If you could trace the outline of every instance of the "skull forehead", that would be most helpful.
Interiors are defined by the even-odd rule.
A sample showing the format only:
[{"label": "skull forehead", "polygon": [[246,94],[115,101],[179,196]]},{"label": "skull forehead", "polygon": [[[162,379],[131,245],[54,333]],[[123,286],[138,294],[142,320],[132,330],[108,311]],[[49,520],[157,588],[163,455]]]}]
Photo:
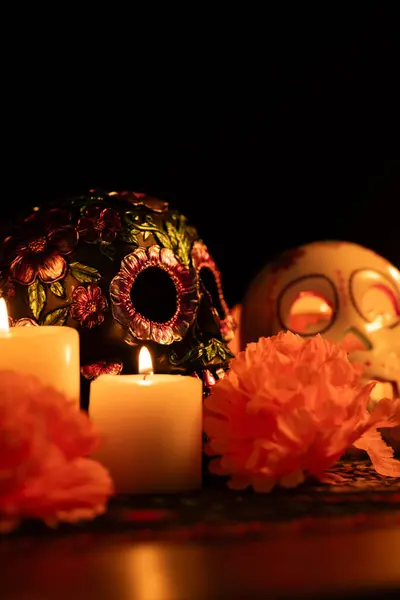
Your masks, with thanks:
[{"label": "skull forehead", "polygon": [[358,244],[347,242],[322,241],[306,244],[297,249],[288,251],[285,255],[289,258],[284,262],[281,257],[266,267],[266,275],[273,275],[274,285],[278,287],[283,286],[297,278],[312,274],[323,274],[335,280],[340,272],[341,277],[346,277],[356,270],[362,269],[377,270],[392,279],[397,279],[400,283],[400,273],[390,262],[375,252]]}]

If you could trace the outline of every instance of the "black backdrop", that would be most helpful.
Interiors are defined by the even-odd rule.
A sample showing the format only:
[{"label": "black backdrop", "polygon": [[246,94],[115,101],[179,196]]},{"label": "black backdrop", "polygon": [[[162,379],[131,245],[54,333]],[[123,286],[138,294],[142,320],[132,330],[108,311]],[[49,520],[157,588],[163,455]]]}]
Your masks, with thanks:
[{"label": "black backdrop", "polygon": [[156,27],[151,21],[123,32],[113,28],[99,30],[87,23],[78,31],[67,30],[60,53],[36,36],[35,43],[26,45],[21,66],[11,65],[11,80],[3,93],[9,107],[3,112],[3,132],[10,132],[10,142],[3,137],[3,217],[14,217],[21,208],[93,187],[142,191],[162,197],[187,214],[208,245],[222,271],[228,301],[231,305],[240,300],[248,282],[261,266],[279,251],[311,240],[328,238],[345,239],[367,245],[400,265],[400,201],[399,33],[398,20],[387,6],[343,10],[283,7],[281,13],[252,15],[243,23],[243,15],[226,13],[217,18],[208,14],[191,19],[182,13],[174,27]]}]

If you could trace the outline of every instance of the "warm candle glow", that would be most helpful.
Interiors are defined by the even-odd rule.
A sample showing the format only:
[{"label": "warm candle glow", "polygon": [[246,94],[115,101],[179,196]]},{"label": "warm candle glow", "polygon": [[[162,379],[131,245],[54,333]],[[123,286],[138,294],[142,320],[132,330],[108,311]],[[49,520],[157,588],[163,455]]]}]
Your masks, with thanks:
[{"label": "warm candle glow", "polygon": [[[101,435],[103,443],[94,456],[109,470],[115,485],[116,492],[122,494],[143,494],[174,493],[197,490],[201,487],[202,471],[202,382],[195,377],[167,374],[143,374],[143,363],[141,363],[141,374],[102,375],[91,382],[89,413],[92,422]],[[149,355],[147,349],[142,349],[141,356],[145,356],[149,367]],[[153,589],[145,597],[153,599]]]},{"label": "warm candle glow", "polygon": [[147,347],[143,346],[140,351],[139,354],[139,373],[142,374],[152,374],[153,372],[153,368],[152,359],[149,351]]},{"label": "warm candle glow", "polygon": [[22,375],[33,375],[47,386],[51,386],[70,399],[79,407],[80,397],[79,335],[76,329],[65,326],[10,326],[6,302],[4,298],[0,298],[0,371],[6,371],[11,370]]},{"label": "warm candle glow", "polygon": [[0,298],[0,332],[9,332],[9,325],[7,307],[4,298]]}]

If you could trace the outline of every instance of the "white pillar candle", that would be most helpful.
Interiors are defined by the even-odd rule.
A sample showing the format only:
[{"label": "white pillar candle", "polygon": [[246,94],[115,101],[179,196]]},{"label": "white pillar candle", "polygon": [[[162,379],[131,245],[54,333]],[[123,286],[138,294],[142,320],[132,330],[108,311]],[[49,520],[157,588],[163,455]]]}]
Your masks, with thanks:
[{"label": "white pillar candle", "polygon": [[23,374],[35,375],[44,385],[52,386],[68,398],[75,401],[79,408],[80,402],[80,369],[79,334],[75,329],[63,326],[17,327],[9,328],[7,309],[4,299],[0,297],[0,371],[9,370]]},{"label": "white pillar candle", "polygon": [[101,375],[91,383],[89,415],[102,436],[102,445],[94,456],[110,471],[117,493],[135,494],[184,492],[199,489],[201,485],[202,425],[202,384],[200,380],[191,376],[153,374],[150,355],[144,346],[139,355],[139,375]]}]

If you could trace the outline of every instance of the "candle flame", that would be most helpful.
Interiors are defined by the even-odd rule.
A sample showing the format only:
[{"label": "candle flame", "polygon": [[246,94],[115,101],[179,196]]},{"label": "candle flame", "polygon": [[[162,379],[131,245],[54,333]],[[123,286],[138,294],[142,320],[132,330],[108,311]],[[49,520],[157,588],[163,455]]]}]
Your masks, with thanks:
[{"label": "candle flame", "polygon": [[139,373],[142,374],[152,374],[153,372],[153,368],[152,359],[149,351],[147,347],[143,346],[140,351],[139,354]]},{"label": "candle flame", "polygon": [[7,307],[4,298],[0,298],[0,332],[9,332],[9,324]]}]

